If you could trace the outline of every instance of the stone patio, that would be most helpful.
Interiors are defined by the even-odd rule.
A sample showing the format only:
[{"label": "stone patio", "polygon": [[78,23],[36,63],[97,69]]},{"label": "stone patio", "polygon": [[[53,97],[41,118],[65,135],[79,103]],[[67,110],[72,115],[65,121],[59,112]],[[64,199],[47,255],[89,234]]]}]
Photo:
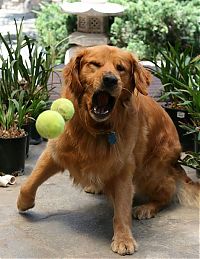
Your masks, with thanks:
[{"label": "stone patio", "polygon": [[[16,208],[16,201],[20,186],[30,173],[34,166],[38,157],[47,143],[43,142],[42,144],[35,146],[30,146],[29,156],[26,162],[25,174],[22,176],[18,176],[16,185],[5,188],[0,188],[0,194],[1,198],[0,207],[1,214],[0,227],[0,258],[120,258],[120,256],[112,252],[110,248],[110,244],[113,232],[112,229],[112,218],[113,212],[109,202],[103,195],[94,195],[88,194],[73,186],[67,171],[63,174],[59,174],[51,178],[39,188],[37,195],[36,204],[35,208],[24,214],[19,214]],[[199,210],[183,207],[177,204],[172,204],[169,208],[164,210],[158,214],[156,218],[141,221],[133,220],[133,232],[136,239],[139,244],[139,251],[127,258],[152,258],[156,259],[167,258],[186,258],[195,259],[199,258]],[[193,170],[188,173],[194,178],[196,178]]]}]

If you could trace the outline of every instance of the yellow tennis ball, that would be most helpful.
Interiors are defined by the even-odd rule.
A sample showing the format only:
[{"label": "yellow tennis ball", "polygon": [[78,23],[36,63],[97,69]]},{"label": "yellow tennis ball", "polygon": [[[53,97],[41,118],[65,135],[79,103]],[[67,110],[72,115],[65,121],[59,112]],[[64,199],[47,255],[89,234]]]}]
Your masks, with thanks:
[{"label": "yellow tennis ball", "polygon": [[56,100],[52,103],[51,108],[52,111],[56,111],[60,113],[63,117],[65,120],[66,121],[70,120],[73,117],[74,113],[75,112],[73,103],[68,99],[64,98],[60,98]]},{"label": "yellow tennis ball", "polygon": [[59,113],[55,111],[48,110],[43,112],[38,116],[38,117],[36,121],[36,128],[39,134],[43,137],[48,139],[52,139],[57,137],[64,132],[65,124],[65,122],[63,118]]}]

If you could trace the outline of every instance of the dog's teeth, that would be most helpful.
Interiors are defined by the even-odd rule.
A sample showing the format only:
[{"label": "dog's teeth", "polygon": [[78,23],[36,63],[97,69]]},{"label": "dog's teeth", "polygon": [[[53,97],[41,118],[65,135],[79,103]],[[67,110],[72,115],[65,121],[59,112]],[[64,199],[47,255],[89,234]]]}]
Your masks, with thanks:
[{"label": "dog's teeth", "polygon": [[104,110],[104,108],[102,108],[94,107],[93,110],[94,113],[98,115],[100,115],[98,114],[104,115],[109,113],[109,110]]},{"label": "dog's teeth", "polygon": [[110,112],[107,110],[103,111],[102,114],[104,114],[104,115]]},{"label": "dog's teeth", "polygon": [[93,110],[95,114],[100,114],[100,112],[98,108],[96,107],[95,106]]},{"label": "dog's teeth", "polygon": [[101,111],[98,107],[94,107],[94,109],[93,109],[95,114],[100,114],[101,112]]}]

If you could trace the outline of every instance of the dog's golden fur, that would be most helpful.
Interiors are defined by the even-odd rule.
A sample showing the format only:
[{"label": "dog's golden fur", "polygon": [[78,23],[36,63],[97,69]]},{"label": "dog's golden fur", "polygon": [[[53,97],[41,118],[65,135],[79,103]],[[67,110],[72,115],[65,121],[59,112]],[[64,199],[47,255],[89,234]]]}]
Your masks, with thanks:
[{"label": "dog's golden fur", "polygon": [[[168,204],[176,194],[181,202],[199,206],[199,185],[191,181],[177,162],[181,152],[181,147],[176,130],[171,120],[164,110],[153,100],[147,96],[147,87],[151,80],[151,74],[139,64],[136,58],[132,54],[114,47],[106,46],[99,46],[81,50],[64,69],[65,84],[61,96],[71,99],[75,107],[75,115],[66,125],[65,132],[59,137],[49,141],[35,168],[21,189],[18,199],[18,208],[23,211],[33,207],[37,189],[43,182],[56,173],[68,169],[75,183],[90,191],[102,191],[112,199],[114,210],[114,218],[113,222],[114,234],[111,247],[113,251],[122,254],[131,254],[137,249],[137,245],[132,235],[132,201],[135,192],[145,195],[149,198],[149,202],[133,209],[134,217],[141,219],[153,217],[159,210]],[[109,74],[117,80],[116,85],[107,91],[116,99],[114,107],[108,116],[102,119],[92,113],[93,94],[105,87],[102,83],[105,74]],[[111,132],[115,132],[117,142],[113,144],[108,143],[108,137]]]}]

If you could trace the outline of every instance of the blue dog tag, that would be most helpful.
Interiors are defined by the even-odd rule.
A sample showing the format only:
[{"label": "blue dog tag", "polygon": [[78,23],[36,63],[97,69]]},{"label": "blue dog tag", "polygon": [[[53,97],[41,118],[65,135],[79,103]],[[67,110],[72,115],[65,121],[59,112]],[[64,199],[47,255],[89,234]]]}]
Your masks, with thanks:
[{"label": "blue dog tag", "polygon": [[108,140],[109,144],[113,145],[114,144],[118,141],[117,140],[116,133],[114,132],[110,132],[108,135]]}]

